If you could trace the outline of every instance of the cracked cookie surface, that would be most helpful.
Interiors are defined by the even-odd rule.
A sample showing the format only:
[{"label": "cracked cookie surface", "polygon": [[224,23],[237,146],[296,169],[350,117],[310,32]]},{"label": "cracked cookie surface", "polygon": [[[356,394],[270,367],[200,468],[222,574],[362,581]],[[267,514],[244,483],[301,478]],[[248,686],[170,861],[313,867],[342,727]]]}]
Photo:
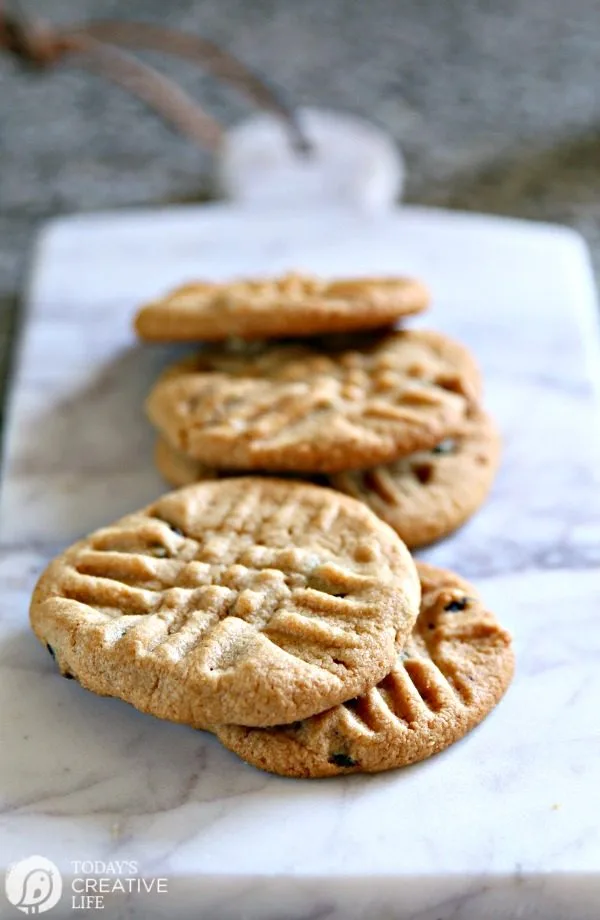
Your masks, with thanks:
[{"label": "cracked cookie surface", "polygon": [[[368,469],[320,476],[321,484],[329,485],[365,503],[394,529],[410,550],[427,545],[451,533],[472,516],[483,503],[491,488],[498,469],[501,449],[499,434],[490,416],[478,407],[474,407],[456,434],[427,451],[420,451],[391,463]],[[199,481],[232,474],[225,470],[218,471],[182,454],[160,437],[156,444],[154,457],[157,470],[171,486],[180,487]]]},{"label": "cracked cookie surface", "polygon": [[166,296],[142,307],[135,318],[135,328],[141,339],[157,341],[220,341],[230,337],[249,339],[314,335],[324,333],[370,329],[392,324],[401,317],[423,311],[429,303],[428,291],[421,282],[408,278],[351,278],[329,281],[311,276],[291,273],[277,278],[235,281],[227,283],[196,282],[179,287]]},{"label": "cracked cookie surface", "polygon": [[515,667],[510,636],[484,607],[472,586],[455,574],[427,564],[417,563],[422,592],[421,609],[410,640],[399,655],[390,673],[365,694],[308,719],[267,729],[250,729],[233,725],[216,727],[214,731],[225,746],[253,765],[281,775],[300,777],[322,777],[355,772],[379,772],[417,762],[437,753],[461,738],[481,721],[499,701],[509,685]]},{"label": "cracked cookie surface", "polygon": [[223,349],[208,350],[166,369],[149,395],[146,406],[150,420],[174,448],[212,467],[326,473],[376,465],[422,449],[431,448],[459,428],[480,391],[480,373],[467,348],[443,335],[431,331],[417,330],[357,338],[265,347],[235,354]]},{"label": "cracked cookie surface", "polygon": [[29,612],[34,633],[52,651],[60,671],[96,693],[117,697],[159,717],[200,727],[225,722],[264,726],[303,718],[362,692],[389,671],[399,646],[409,635],[418,612],[420,590],[414,562],[398,536],[361,503],[326,488],[288,481],[250,477],[201,483],[168,495],[77,543],[51,563],[39,579]]}]

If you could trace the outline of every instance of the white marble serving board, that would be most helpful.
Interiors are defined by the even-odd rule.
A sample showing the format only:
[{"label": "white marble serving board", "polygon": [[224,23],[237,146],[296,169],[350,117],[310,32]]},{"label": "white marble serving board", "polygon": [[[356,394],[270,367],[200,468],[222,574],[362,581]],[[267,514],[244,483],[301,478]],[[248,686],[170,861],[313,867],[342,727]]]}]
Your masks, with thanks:
[{"label": "white marble serving board", "polygon": [[[600,501],[597,400],[592,381],[600,367],[594,291],[587,255],[580,238],[563,228],[409,208],[378,218],[339,211],[313,215],[246,212],[222,206],[95,215],[56,221],[44,229],[36,250],[7,432],[0,530],[1,866],[36,853],[54,860],[64,875],[63,901],[49,916],[72,917],[69,888],[74,860],[135,860],[145,877],[168,877],[169,893],[153,896],[115,894],[102,917],[200,917],[209,920],[493,920],[515,916],[548,920],[597,920],[600,910]],[[427,763],[384,775],[309,782],[278,779],[246,766],[209,736],[152,719],[115,700],[98,698],[58,676],[52,661],[27,630],[28,595],[45,561],[74,538],[154,498],[163,488],[150,462],[153,436],[142,415],[141,402],[169,350],[138,346],[131,333],[131,316],[137,303],[193,275],[221,278],[292,268],[325,273],[415,273],[429,281],[435,298],[431,314],[418,321],[460,336],[476,353],[486,374],[486,402],[497,417],[505,440],[504,463],[491,500],[467,527],[425,555],[472,578],[515,638],[518,667],[513,685],[499,708],[467,739]],[[22,916],[0,896],[0,916]]]}]

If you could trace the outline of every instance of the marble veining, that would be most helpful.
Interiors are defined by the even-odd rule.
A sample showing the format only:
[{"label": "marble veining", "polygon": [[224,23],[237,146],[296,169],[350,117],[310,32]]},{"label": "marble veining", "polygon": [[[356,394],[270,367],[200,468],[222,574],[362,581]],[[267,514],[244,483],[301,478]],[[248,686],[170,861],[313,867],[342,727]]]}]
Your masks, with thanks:
[{"label": "marble veining", "polygon": [[[0,520],[0,700],[1,771],[0,852],[2,865],[38,852],[57,862],[68,888],[72,860],[137,860],[144,875],[169,877],[169,896],[115,895],[105,901],[111,917],[168,917],[196,915],[217,920],[396,920],[478,920],[518,915],[547,920],[597,920],[600,891],[599,785],[600,706],[600,507],[598,433],[599,338],[594,323],[594,293],[585,249],[577,236],[562,228],[412,209],[373,219],[336,211],[317,215],[247,215],[222,207],[81,217],[50,225],[40,243],[10,408]],[[429,280],[435,299],[431,315],[418,320],[459,336],[472,346],[485,372],[487,404],[497,417],[504,437],[504,463],[489,504],[458,534],[422,555],[476,579],[490,605],[514,633],[518,665],[515,681],[502,705],[467,739],[433,760],[396,773],[305,783],[268,776],[242,764],[209,736],[144,716],[119,701],[97,698],[57,675],[50,656],[31,638],[26,615],[29,593],[45,561],[77,536],[155,497],[163,488],[150,463],[153,436],[140,408],[147,388],[173,350],[136,346],[129,325],[135,304],[183,278],[201,274],[218,277],[295,267],[328,273],[415,272]],[[50,916],[75,916],[65,903]]]}]

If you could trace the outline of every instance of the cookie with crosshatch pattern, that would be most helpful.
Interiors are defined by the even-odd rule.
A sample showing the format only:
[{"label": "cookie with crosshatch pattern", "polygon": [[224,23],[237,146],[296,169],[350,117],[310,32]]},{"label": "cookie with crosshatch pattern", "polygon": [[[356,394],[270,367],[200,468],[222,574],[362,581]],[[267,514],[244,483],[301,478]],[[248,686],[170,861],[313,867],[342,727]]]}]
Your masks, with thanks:
[{"label": "cookie with crosshatch pattern", "polygon": [[203,282],[190,283],[176,289],[166,296],[141,307],[135,319],[135,328],[141,339],[157,341],[219,341],[232,337],[247,339],[278,338],[369,329],[390,325],[402,317],[423,311],[429,303],[429,293],[422,283],[410,278],[348,278],[328,281],[307,275],[291,273],[275,278],[237,280],[225,283]]},{"label": "cookie with crosshatch pattern", "polygon": [[431,448],[460,427],[472,403],[479,395],[481,386],[478,368],[468,349],[438,332],[418,330],[357,337],[333,337],[310,344],[289,344],[233,353],[224,349],[210,349],[168,368],[159,379],[145,403],[150,420],[171,445],[185,455],[212,467],[326,473],[371,466],[422,449]]},{"label": "cookie with crosshatch pattern", "polygon": [[366,693],[311,718],[267,729],[221,726],[213,729],[224,745],[252,765],[277,774],[296,777],[322,777],[359,772],[379,772],[418,762],[453,744],[484,719],[500,700],[512,679],[514,660],[510,636],[484,607],[473,587],[454,573],[417,562],[422,592],[421,609],[410,640],[399,655],[391,672]]},{"label": "cookie with crosshatch pattern", "polygon": [[414,561],[396,534],[361,503],[331,490],[307,484],[255,477],[201,483],[166,495],[146,508],[96,532],[65,551],[41,574],[29,610],[34,633],[51,651],[60,670],[96,693],[117,697],[159,717],[200,727],[226,722],[256,725],[278,724],[306,717],[362,692],[389,671],[399,647],[409,635],[418,612],[420,589]]},{"label": "cookie with crosshatch pattern", "polygon": [[471,517],[484,502],[492,486],[500,461],[500,436],[491,418],[481,407],[473,406],[454,435],[427,451],[420,451],[387,464],[364,470],[346,471],[329,477],[332,486],[366,503],[380,517],[393,527],[409,548],[415,548],[429,544],[451,533]]},{"label": "cookie with crosshatch pattern", "polygon": [[[492,419],[479,406],[473,406],[461,427],[452,438],[447,438],[430,450],[416,452],[391,463],[364,470],[356,470],[320,477],[322,482],[349,494],[365,503],[394,529],[410,549],[424,546],[451,533],[473,515],[483,503],[494,481],[500,459],[500,438]],[[198,481],[226,475],[226,471],[218,471],[180,453],[160,437],[155,448],[155,465],[166,481],[176,488]]]}]

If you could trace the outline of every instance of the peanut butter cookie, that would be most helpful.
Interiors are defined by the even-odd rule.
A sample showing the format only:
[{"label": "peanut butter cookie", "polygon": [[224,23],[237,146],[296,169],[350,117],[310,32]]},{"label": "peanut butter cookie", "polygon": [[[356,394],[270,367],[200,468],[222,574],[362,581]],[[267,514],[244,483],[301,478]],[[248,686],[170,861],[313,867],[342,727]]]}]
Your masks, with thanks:
[{"label": "peanut butter cookie", "polygon": [[443,335],[421,329],[374,336],[367,342],[324,342],[310,346],[297,344],[269,347],[246,354],[217,350],[207,351],[167,369],[153,389],[146,403],[149,418],[174,448],[208,466],[242,469],[287,470],[330,473],[388,462],[418,450],[431,448],[461,427],[472,400],[479,395],[481,378],[469,350]]},{"label": "peanut butter cookie", "polygon": [[201,483],[173,493],[76,543],[48,566],[36,585],[30,612],[33,631],[52,653],[61,672],[98,694],[118,697],[153,715],[198,727],[227,722],[261,726],[299,720],[367,690],[390,670],[398,648],[410,634],[419,609],[420,585],[413,560],[396,534],[363,504],[334,491],[313,485],[255,477]]},{"label": "peanut butter cookie", "polygon": [[474,407],[453,437],[445,439],[430,450],[417,452],[388,464],[365,470],[341,472],[329,478],[332,486],[363,501],[394,529],[410,548],[426,545],[451,533],[467,520],[482,505],[490,490],[498,468],[500,453],[500,438],[491,418],[480,408]]},{"label": "peanut butter cookie", "polygon": [[198,340],[220,341],[230,337],[253,339],[305,336],[331,332],[346,332],[390,325],[403,316],[423,311],[428,306],[429,294],[424,285],[410,278],[353,278],[328,281],[305,275],[288,274],[278,278],[255,280],[241,280],[228,283],[197,282],[180,287],[168,295],[141,308],[135,319],[135,328],[141,339],[166,342]]},{"label": "peanut butter cookie", "polygon": [[[451,533],[472,516],[483,503],[494,481],[500,457],[500,439],[493,421],[481,408],[474,406],[457,433],[429,450],[411,454],[392,463],[364,470],[356,470],[320,477],[322,482],[363,501],[395,530],[408,547],[412,549],[429,544]],[[188,457],[160,438],[155,448],[155,462],[158,470],[169,484],[178,487],[202,480],[227,475],[227,471],[218,471]]]},{"label": "peanut butter cookie", "polygon": [[237,726],[222,726],[214,729],[223,744],[251,764],[277,774],[298,777],[320,777],[357,772],[371,773],[396,768],[422,760],[442,750],[461,738],[482,720],[499,701],[510,683],[514,666],[510,637],[481,603],[473,587],[453,573],[419,563],[418,568],[422,589],[421,610],[410,640],[398,657],[393,669],[378,685],[361,696],[308,719],[267,729],[250,729]]}]

